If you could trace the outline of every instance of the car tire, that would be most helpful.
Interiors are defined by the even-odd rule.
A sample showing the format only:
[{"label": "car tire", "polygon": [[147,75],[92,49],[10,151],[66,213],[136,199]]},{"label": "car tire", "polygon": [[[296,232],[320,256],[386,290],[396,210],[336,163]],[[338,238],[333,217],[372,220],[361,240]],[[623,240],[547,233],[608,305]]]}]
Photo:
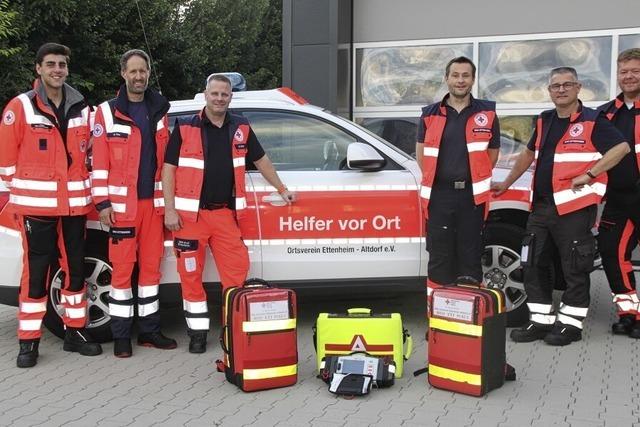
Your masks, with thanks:
[{"label": "car tire", "polygon": [[526,294],[523,281],[524,277],[523,270],[520,261],[521,244],[525,229],[512,224],[498,223],[488,223],[484,232],[485,249],[482,256],[483,280],[487,287],[500,289],[506,294],[507,326],[512,327],[520,326],[528,320],[529,312],[526,302]]},{"label": "car tire", "polygon": [[[111,276],[112,268],[105,256],[96,254],[85,255],[85,279],[87,283],[88,320],[87,329],[96,342],[109,342],[112,338],[110,325],[111,321],[108,311],[108,297],[111,286]],[[60,299],[60,291],[64,278],[64,272],[57,266],[53,266],[51,270],[53,272],[51,281],[49,285],[49,297],[47,303],[47,312],[44,318],[44,324],[52,333],[60,338],[64,338],[63,309]]]}]

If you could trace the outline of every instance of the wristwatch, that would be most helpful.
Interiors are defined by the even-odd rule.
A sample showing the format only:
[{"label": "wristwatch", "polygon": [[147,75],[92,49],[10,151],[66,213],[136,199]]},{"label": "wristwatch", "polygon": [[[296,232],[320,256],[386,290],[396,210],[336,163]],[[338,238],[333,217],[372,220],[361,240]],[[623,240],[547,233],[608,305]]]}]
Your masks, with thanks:
[{"label": "wristwatch", "polygon": [[586,175],[587,175],[592,179],[596,179],[596,175],[593,174],[590,169],[586,171]]}]

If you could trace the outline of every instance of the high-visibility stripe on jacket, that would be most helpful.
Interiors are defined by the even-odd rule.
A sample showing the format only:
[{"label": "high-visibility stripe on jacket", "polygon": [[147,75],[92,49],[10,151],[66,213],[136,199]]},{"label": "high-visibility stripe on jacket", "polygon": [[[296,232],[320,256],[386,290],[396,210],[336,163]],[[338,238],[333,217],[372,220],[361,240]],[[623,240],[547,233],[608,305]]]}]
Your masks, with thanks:
[{"label": "high-visibility stripe on jacket", "polygon": [[[488,152],[488,146],[492,136],[492,130],[495,117],[495,102],[473,99],[472,104],[477,108],[467,120],[465,133],[474,202],[478,205],[489,201],[492,167]],[[420,192],[423,214],[427,215],[429,202],[435,178],[440,145],[447,119],[445,106],[440,102],[426,107],[423,111],[423,117],[425,129],[425,134],[423,142],[424,148],[422,155],[422,179]]]},{"label": "high-visibility stripe on jacket", "polygon": [[[175,174],[175,208],[185,220],[195,222],[200,208],[200,197],[203,183],[205,163],[202,135],[202,116],[205,112],[201,111],[189,121],[183,122],[178,125],[182,141],[177,168]],[[229,124],[231,133],[231,149],[234,172],[234,181],[236,218],[240,220],[246,210],[245,177],[245,158],[247,153],[250,128],[248,121],[241,117],[232,115],[232,119]]]},{"label": "high-visibility stripe on jacket", "polygon": [[[571,185],[573,178],[585,173],[602,157],[592,142],[592,134],[598,112],[593,109],[583,107],[570,117],[568,129],[558,142],[555,149],[552,178],[552,185],[554,201],[559,215],[563,215],[600,202],[606,190],[607,174],[601,174],[589,184],[576,191],[572,190]],[[556,110],[549,110],[540,114],[536,123],[536,131],[537,137],[535,143],[534,166],[537,162],[543,138],[551,125],[551,120]],[[535,179],[531,183],[533,188]],[[531,198],[534,192],[532,188]]]},{"label": "high-visibility stripe on jacket", "polygon": [[[634,150],[636,157],[636,163],[640,171],[640,101],[635,101],[634,104],[635,111],[633,141],[628,141],[634,144]],[[624,97],[622,93],[612,100],[597,109],[604,112],[608,120],[612,121],[621,108],[624,104]]]},{"label": "high-visibility stripe on jacket", "polygon": [[89,115],[90,110],[81,94],[69,86],[65,84],[66,103],[71,105],[66,112],[67,127],[66,143],[60,132],[56,117],[50,106],[42,100],[47,98],[39,79],[34,82],[34,89],[13,98],[5,108],[0,125],[0,177],[10,189],[9,207],[13,212],[24,215],[40,215],[51,216],[82,215],[88,213],[91,209],[90,181],[86,163],[87,150],[90,136]]},{"label": "high-visibility stripe on jacket", "polygon": [[[96,206],[100,209],[108,201],[116,215],[116,220],[132,221],[136,218],[138,198],[137,186],[142,142],[140,130],[131,119],[117,108],[118,98],[100,104],[97,110],[93,134],[93,169],[91,174],[92,194]],[[156,165],[153,200],[156,214],[164,214],[164,201],[161,180],[161,172],[169,136],[167,112],[168,102],[162,98],[166,105],[159,113],[160,117],[152,117],[152,133],[156,146]],[[161,96],[150,92],[150,96]],[[127,96],[121,92],[118,96]]]}]

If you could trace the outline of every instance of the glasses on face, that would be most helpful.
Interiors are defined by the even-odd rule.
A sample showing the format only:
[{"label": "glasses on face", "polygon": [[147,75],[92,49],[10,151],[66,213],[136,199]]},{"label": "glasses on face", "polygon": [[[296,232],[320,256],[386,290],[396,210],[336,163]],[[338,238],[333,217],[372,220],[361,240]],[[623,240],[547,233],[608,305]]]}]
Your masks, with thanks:
[{"label": "glasses on face", "polygon": [[561,90],[562,89],[566,91],[572,89],[578,85],[580,84],[577,82],[565,82],[563,83],[555,83],[548,86],[548,89],[552,92],[557,92]]}]

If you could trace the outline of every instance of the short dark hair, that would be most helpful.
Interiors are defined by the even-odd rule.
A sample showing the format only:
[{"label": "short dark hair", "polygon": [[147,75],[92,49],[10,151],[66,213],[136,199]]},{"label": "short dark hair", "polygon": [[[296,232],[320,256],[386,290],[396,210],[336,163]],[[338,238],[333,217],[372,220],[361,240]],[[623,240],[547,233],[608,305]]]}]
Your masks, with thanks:
[{"label": "short dark hair", "polygon": [[445,70],[445,77],[449,77],[448,76],[450,72],[451,65],[455,63],[460,64],[468,64],[471,66],[472,70],[472,74],[473,78],[475,78],[476,72],[476,67],[472,60],[464,56],[460,56],[455,58],[454,58],[447,63]]},{"label": "short dark hair", "polygon": [[122,55],[120,59],[120,63],[121,71],[126,70],[127,64],[129,59],[134,56],[137,56],[145,60],[147,66],[147,70],[150,70],[150,58],[148,54],[144,51],[140,49],[132,49],[127,51]]},{"label": "short dark hair", "polygon": [[61,55],[65,56],[68,62],[70,57],[71,51],[67,46],[61,44],[51,43],[46,43],[40,46],[36,54],[36,64],[41,65],[44,57],[50,54]]},{"label": "short dark hair", "polygon": [[637,59],[635,60],[640,60],[640,48],[632,48],[624,51],[619,54],[617,59],[617,63],[625,62],[627,61]]},{"label": "short dark hair", "polygon": [[551,78],[557,74],[572,74],[577,81],[578,79],[578,75],[576,69],[572,67],[564,66],[560,66],[562,67],[557,67],[552,69],[549,74],[549,80],[551,80]]},{"label": "short dark hair", "polygon": [[227,83],[231,88],[233,86],[230,79],[225,75],[220,73],[215,73],[208,76],[206,82],[206,86],[208,86],[209,82],[214,81],[219,81]]}]

